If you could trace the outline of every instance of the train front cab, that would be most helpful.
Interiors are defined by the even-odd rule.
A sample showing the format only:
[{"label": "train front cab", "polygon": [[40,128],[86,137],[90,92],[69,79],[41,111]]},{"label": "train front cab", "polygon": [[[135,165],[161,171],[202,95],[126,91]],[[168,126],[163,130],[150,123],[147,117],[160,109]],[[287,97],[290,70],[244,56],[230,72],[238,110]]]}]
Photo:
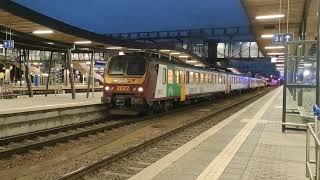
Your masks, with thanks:
[{"label": "train front cab", "polygon": [[110,112],[116,114],[134,114],[146,106],[144,95],[146,91],[146,81],[148,65],[148,62],[146,58],[140,56],[130,55],[126,55],[122,56],[115,56],[109,59],[105,70],[105,74],[104,93],[103,92],[102,102],[109,104],[111,108]]}]

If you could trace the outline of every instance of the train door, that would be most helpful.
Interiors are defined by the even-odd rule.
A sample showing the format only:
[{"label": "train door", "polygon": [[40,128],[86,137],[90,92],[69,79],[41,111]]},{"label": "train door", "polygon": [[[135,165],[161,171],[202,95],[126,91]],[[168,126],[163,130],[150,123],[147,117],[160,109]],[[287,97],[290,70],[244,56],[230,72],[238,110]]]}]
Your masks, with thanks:
[{"label": "train door", "polygon": [[181,87],[180,101],[185,101],[186,95],[186,84],[185,71],[181,70],[180,73]]},{"label": "train door", "polygon": [[155,94],[155,98],[162,98],[166,97],[167,91],[166,93],[167,87],[167,65],[159,64],[158,66],[158,70],[156,86]]}]

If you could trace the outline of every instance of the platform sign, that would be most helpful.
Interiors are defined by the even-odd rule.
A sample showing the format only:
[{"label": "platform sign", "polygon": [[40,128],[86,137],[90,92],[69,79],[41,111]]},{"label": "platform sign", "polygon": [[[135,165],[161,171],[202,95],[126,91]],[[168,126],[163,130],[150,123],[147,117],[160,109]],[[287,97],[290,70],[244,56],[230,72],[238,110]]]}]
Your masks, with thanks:
[{"label": "platform sign", "polygon": [[273,44],[282,44],[293,41],[293,38],[294,34],[292,33],[277,33],[276,35],[275,33],[272,40]]},{"label": "platform sign", "polygon": [[289,42],[293,41],[294,34],[292,33],[285,33],[284,36],[284,40],[285,42]]},{"label": "platform sign", "polygon": [[7,49],[10,49],[14,48],[14,40],[3,40],[3,47]]}]

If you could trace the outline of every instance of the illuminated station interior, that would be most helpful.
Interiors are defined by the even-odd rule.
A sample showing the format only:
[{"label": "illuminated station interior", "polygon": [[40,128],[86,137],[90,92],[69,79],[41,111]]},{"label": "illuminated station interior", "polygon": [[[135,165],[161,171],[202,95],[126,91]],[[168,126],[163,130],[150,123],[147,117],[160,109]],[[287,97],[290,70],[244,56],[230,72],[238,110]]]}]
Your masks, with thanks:
[{"label": "illuminated station interior", "polygon": [[136,1],[50,1],[0,0],[0,179],[46,179],[71,180],[78,179],[183,180],[187,179],[206,180],[281,180],[320,180],[320,137],[319,133],[320,101],[320,0],[193,0],[182,2],[151,1],[146,0]]}]

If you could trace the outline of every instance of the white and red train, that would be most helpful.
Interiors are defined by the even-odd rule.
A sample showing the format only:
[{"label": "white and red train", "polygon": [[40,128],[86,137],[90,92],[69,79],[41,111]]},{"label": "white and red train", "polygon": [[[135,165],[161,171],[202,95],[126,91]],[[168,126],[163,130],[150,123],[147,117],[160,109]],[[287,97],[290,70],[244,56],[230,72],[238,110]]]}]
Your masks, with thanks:
[{"label": "white and red train", "polygon": [[213,96],[219,93],[227,94],[234,91],[253,89],[266,86],[266,80],[239,75],[218,70],[197,67],[164,59],[156,58],[135,54],[130,55],[116,56],[109,58],[105,72],[104,94],[101,101],[112,105],[111,112],[115,114],[135,114],[139,112],[148,110],[155,111],[164,111],[176,104],[189,102],[200,98]]}]

